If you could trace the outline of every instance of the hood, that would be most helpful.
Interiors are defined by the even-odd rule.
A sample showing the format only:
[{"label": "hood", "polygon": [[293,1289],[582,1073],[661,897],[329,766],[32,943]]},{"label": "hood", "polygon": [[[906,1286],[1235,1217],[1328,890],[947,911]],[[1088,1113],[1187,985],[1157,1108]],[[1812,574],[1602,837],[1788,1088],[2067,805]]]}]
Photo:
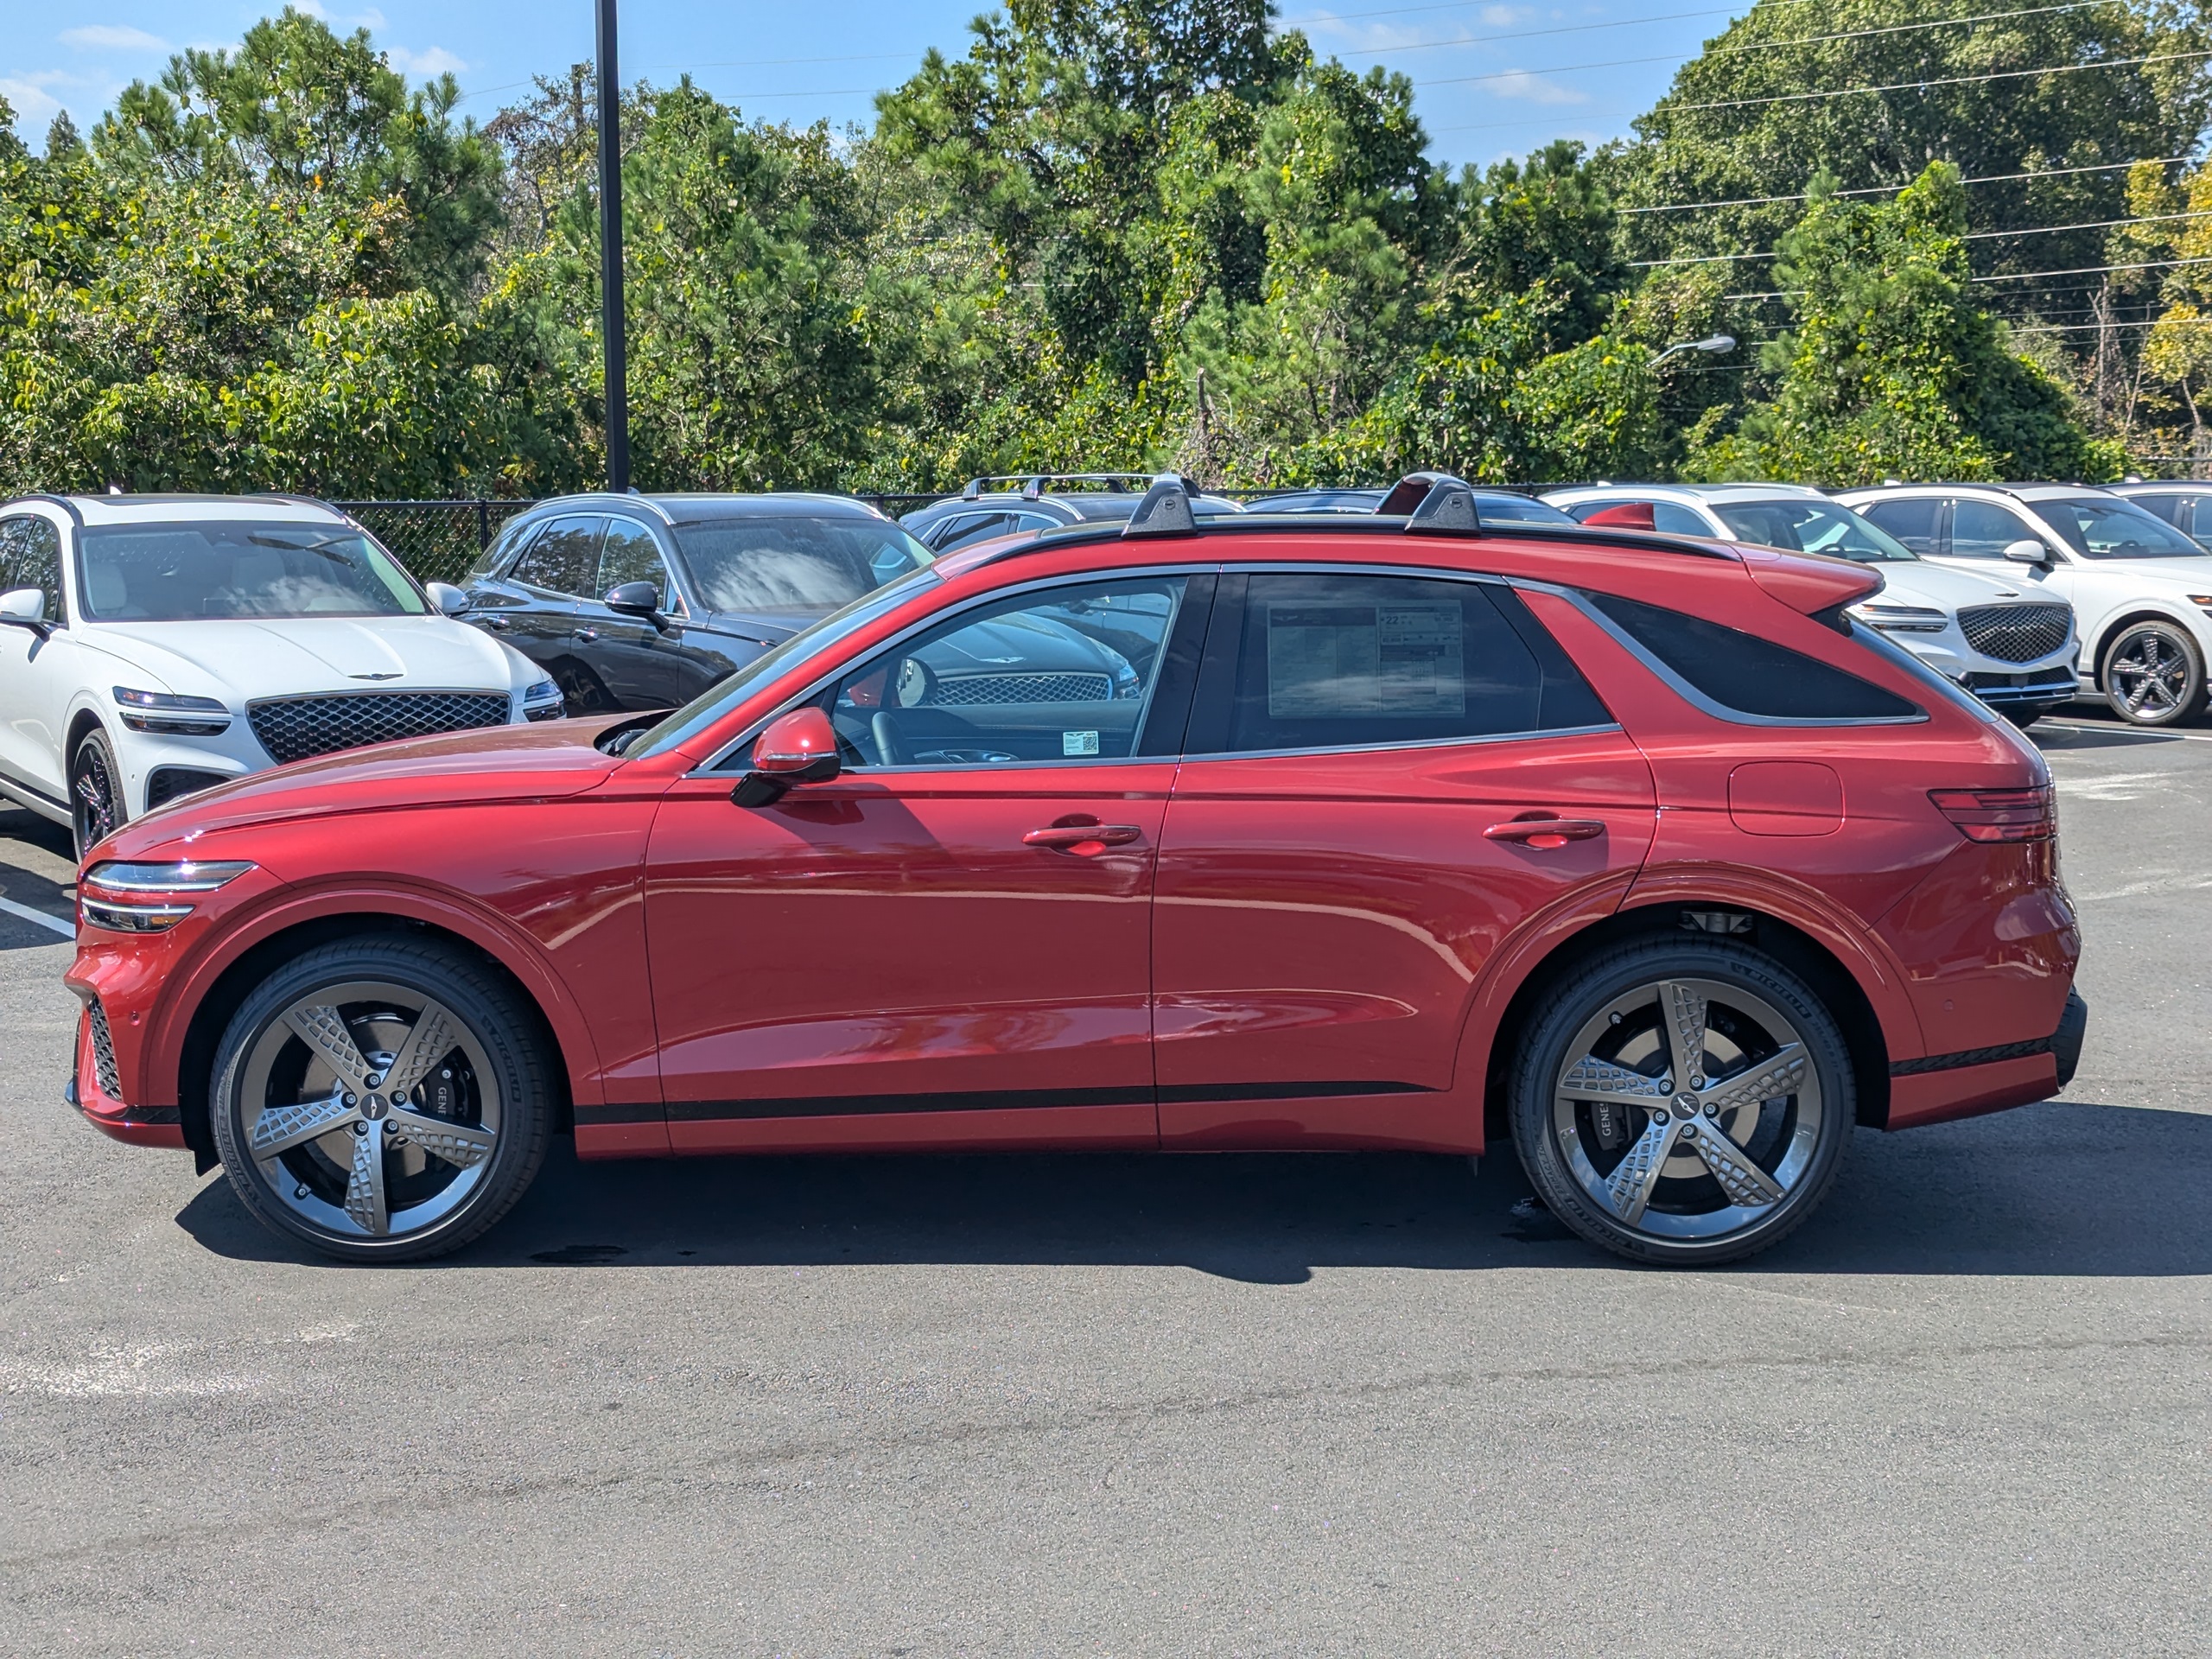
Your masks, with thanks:
[{"label": "hood", "polygon": [[704,626],[767,645],[778,644],[815,623],[837,608],[832,606],[709,612],[702,620]]},{"label": "hood", "polygon": [[2081,574],[2126,577],[2133,582],[2158,582],[2166,585],[2167,591],[2212,594],[2212,555],[2205,557],[2166,557],[2143,559],[2103,559],[2085,561],[2075,567]]},{"label": "hood", "polygon": [[637,717],[625,715],[486,728],[345,751],[250,774],[130,821],[111,838],[110,856],[131,857],[186,836],[276,819],[295,819],[391,808],[566,798],[598,785],[621,763],[594,746],[600,733]]},{"label": "hood", "polygon": [[1885,562],[1868,568],[1880,569],[1885,578],[1885,598],[1903,603],[1928,605],[1948,612],[1975,606],[2029,601],[2063,602],[2063,596],[2046,587],[2032,567],[2012,563],[1971,569],[1926,560]]},{"label": "hood", "polygon": [[217,696],[234,705],[261,697],[373,689],[512,690],[540,676],[499,642],[477,629],[445,616],[369,618],[300,618],[97,623],[86,629],[86,642],[105,649],[130,665],[122,673],[166,682],[137,689]]}]

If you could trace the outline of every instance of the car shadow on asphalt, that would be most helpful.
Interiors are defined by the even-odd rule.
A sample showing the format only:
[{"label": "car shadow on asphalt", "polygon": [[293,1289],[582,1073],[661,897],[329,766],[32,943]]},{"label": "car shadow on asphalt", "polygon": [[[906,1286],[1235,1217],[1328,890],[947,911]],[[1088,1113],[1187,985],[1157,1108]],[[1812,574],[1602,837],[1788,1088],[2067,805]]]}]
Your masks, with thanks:
[{"label": "car shadow on asphalt", "polygon": [[[1618,1266],[1537,1206],[1510,1149],[1471,1173],[1465,1159],[1389,1154],[1057,1154],[730,1158],[582,1164],[563,1139],[522,1204],[483,1240],[431,1266],[476,1268],[911,1264],[1177,1265],[1251,1284],[1301,1284],[1319,1268],[1373,1267],[1456,1270]],[[1800,1274],[2177,1276],[2212,1271],[2212,1115],[2057,1103],[1893,1136],[1860,1130],[1837,1187],[1804,1229],[1736,1271]],[[208,1250],[244,1260],[319,1261],[259,1228],[219,1177],[202,1185],[177,1219]]]}]

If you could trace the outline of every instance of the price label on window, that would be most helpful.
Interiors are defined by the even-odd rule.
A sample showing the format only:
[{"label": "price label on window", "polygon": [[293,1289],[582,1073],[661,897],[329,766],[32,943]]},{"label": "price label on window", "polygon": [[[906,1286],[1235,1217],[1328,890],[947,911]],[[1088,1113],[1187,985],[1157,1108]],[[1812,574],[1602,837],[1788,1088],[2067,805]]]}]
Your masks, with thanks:
[{"label": "price label on window", "polygon": [[1083,731],[1063,731],[1063,753],[1065,757],[1096,756],[1101,753],[1100,734],[1097,730]]},{"label": "price label on window", "polygon": [[1465,714],[1464,620],[1459,606],[1357,606],[1287,602],[1267,607],[1268,713],[1272,719],[1325,718],[1379,714],[1409,717],[1459,717]]}]

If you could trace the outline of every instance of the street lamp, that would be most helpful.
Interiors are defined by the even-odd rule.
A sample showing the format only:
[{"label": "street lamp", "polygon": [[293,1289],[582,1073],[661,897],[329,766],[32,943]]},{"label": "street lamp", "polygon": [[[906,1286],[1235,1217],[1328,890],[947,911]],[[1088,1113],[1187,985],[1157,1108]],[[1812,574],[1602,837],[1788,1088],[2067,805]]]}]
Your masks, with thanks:
[{"label": "street lamp", "polygon": [[597,0],[597,39],[598,141],[602,263],[605,426],[608,489],[618,493],[630,488],[630,460],[627,426],[626,372],[624,315],[620,131],[620,107],[616,0]]},{"label": "street lamp", "polygon": [[1722,334],[1716,334],[1696,340],[1679,343],[1669,346],[1652,359],[1653,367],[1677,353],[1691,351],[1705,353],[1720,353],[1732,350],[1737,345],[1736,338]]}]

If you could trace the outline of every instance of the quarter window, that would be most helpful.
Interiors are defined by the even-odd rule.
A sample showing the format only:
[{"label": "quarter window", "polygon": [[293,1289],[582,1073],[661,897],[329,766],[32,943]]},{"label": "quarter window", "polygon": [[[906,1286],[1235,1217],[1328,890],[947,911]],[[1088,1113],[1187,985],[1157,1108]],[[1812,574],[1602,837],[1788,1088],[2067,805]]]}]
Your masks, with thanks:
[{"label": "quarter window", "polygon": [[577,596],[590,593],[596,573],[599,543],[607,520],[596,516],[573,516],[554,519],[530,544],[509,575],[517,582],[564,595]]},{"label": "quarter window", "polygon": [[1907,700],[1838,668],[1756,636],[1685,613],[1613,595],[1592,594],[1591,602],[1634,641],[1706,699],[1737,714],[1781,721],[1866,721],[1910,718],[1922,712]]},{"label": "quarter window", "polygon": [[60,546],[58,529],[49,521],[35,515],[13,518],[0,522],[0,592],[30,588],[41,589],[45,600],[44,618],[57,624],[63,620],[60,594]]},{"label": "quarter window", "polygon": [[1248,577],[1233,671],[1224,698],[1222,670],[1210,662],[1201,702],[1211,714],[1192,737],[1193,750],[1232,753],[1393,746],[1537,732],[1610,723],[1610,715],[1563,652],[1509,589],[1484,583],[1385,575],[1261,572]]},{"label": "quarter window", "polygon": [[824,699],[848,764],[861,766],[963,767],[1064,760],[1108,760],[1175,750],[1180,737],[1179,710],[1154,707],[1187,583],[1183,576],[1152,576],[1033,591],[973,609],[884,653],[843,678]]}]

